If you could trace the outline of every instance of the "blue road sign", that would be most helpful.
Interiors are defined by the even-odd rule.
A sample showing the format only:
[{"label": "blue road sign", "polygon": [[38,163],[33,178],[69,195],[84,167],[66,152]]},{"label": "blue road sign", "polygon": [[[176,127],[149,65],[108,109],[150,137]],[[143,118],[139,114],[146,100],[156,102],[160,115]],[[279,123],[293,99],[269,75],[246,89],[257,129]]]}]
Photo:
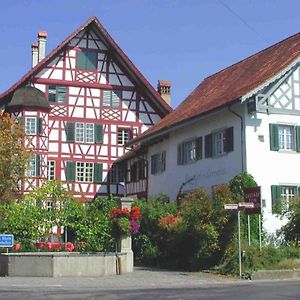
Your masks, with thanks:
[{"label": "blue road sign", "polygon": [[14,235],[10,234],[0,234],[0,247],[13,247],[14,243]]}]

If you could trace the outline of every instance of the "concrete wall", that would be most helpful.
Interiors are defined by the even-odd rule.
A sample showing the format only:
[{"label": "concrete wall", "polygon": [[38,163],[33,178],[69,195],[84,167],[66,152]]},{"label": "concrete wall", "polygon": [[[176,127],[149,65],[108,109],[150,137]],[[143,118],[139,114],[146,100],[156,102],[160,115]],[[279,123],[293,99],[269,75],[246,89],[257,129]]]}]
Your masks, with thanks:
[{"label": "concrete wall", "polygon": [[85,277],[97,277],[109,275],[114,275],[118,273],[126,273],[132,271],[132,267],[127,261],[128,259],[131,263],[132,258],[130,254],[128,258],[126,253],[122,253],[118,254],[118,257],[113,253],[82,254],[78,253],[61,253],[63,252],[53,253],[39,253],[4,253],[0,254],[0,275],[11,276],[53,277],[76,277],[80,276]]}]

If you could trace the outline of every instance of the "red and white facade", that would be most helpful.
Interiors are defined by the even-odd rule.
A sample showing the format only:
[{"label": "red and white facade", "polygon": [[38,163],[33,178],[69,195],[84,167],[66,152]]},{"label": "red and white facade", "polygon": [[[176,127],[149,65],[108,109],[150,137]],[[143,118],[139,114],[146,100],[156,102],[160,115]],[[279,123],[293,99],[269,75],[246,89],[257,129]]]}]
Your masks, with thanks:
[{"label": "red and white facade", "polygon": [[24,108],[13,112],[14,116],[23,116],[28,140],[28,145],[36,155],[32,172],[26,179],[25,192],[36,186],[40,186],[46,178],[61,180],[74,195],[81,198],[92,198],[97,194],[122,194],[123,190],[118,183],[123,181],[116,170],[111,170],[112,163],[126,152],[124,145],[130,138],[137,136],[153,125],[172,110],[151,86],[117,45],[96,18],[92,18],[71,35],[45,58],[41,57],[36,66],[11,88],[0,96],[0,103],[4,109],[9,103],[17,89],[27,85],[35,88],[43,92],[48,100],[51,107],[51,111],[42,111]]}]

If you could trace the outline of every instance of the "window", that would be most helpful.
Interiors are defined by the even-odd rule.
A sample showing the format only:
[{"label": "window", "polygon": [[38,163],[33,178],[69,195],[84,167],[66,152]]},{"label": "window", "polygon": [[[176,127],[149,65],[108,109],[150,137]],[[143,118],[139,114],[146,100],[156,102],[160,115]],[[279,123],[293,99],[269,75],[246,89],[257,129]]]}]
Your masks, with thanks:
[{"label": "window", "polygon": [[232,127],[222,130],[216,132],[205,136],[205,158],[217,157],[233,151],[234,149],[233,128],[234,127]]},{"label": "window", "polygon": [[65,171],[66,181],[71,182],[77,181],[80,182],[88,182],[101,183],[102,181],[102,171],[103,167],[101,163],[83,162],[79,162],[67,161],[66,163],[66,167]]},{"label": "window", "polygon": [[288,206],[289,200],[293,199],[295,196],[299,194],[298,189],[296,186],[287,186],[273,185],[272,187],[271,185],[272,199],[272,211],[273,213],[277,213],[281,211],[283,209],[288,209]]},{"label": "window", "polygon": [[139,160],[134,162],[130,167],[130,176],[129,181],[133,182],[136,181],[141,180],[146,178],[146,170],[147,172],[146,164],[145,160],[141,159]]},{"label": "window", "polygon": [[120,103],[120,99],[122,98],[122,91],[113,90],[103,90],[102,95],[102,104],[105,108],[106,107],[118,108]]},{"label": "window", "polygon": [[123,145],[127,143],[130,140],[131,136],[131,130],[126,128],[118,128],[118,143],[119,145]]},{"label": "window", "polygon": [[26,177],[35,177],[40,175],[40,155],[36,154],[32,154],[30,158],[29,163],[26,169],[25,174]]},{"label": "window", "polygon": [[93,163],[85,162],[76,162],[76,181],[81,182],[93,182]]},{"label": "window", "polygon": [[29,135],[36,135],[37,131],[37,125],[36,118],[34,117],[26,117],[25,120],[25,133]]},{"label": "window", "polygon": [[81,70],[96,70],[97,68],[97,53],[96,51],[82,50],[81,51],[77,51],[77,68]]},{"label": "window", "polygon": [[80,123],[66,122],[65,127],[66,137],[66,141],[69,142],[74,142],[91,143],[102,144],[103,142],[103,125],[101,124],[85,123]]},{"label": "window", "polygon": [[55,161],[53,161],[49,160],[48,163],[48,180],[54,180],[55,178]]},{"label": "window", "polygon": [[285,125],[275,124],[270,124],[270,149],[273,151],[284,150],[288,150],[300,152],[300,126]]},{"label": "window", "polygon": [[166,151],[162,151],[161,153],[158,153],[151,156],[151,174],[153,174],[153,175],[161,173],[165,171],[166,167]]},{"label": "window", "polygon": [[113,166],[112,164],[109,174],[110,182],[116,184],[122,182],[124,182],[124,175],[123,168],[119,165],[114,164]]},{"label": "window", "polygon": [[78,142],[93,143],[94,141],[94,124],[90,123],[75,123],[75,141]]},{"label": "window", "polygon": [[178,150],[177,152],[178,158],[177,160],[178,164],[186,164],[202,159],[202,137],[198,137],[198,138],[193,139],[182,143],[178,145]]},{"label": "window", "polygon": [[64,86],[49,85],[48,90],[48,101],[52,103],[66,103],[66,87]]}]

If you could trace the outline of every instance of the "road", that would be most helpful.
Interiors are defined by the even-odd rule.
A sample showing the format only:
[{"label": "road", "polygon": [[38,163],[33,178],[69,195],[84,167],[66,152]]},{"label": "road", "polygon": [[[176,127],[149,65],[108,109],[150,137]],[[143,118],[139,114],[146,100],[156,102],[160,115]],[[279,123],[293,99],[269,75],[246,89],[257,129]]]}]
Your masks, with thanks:
[{"label": "road", "polygon": [[42,278],[0,277],[0,299],[3,300],[71,300],[83,300],[106,299],[110,300],[121,299],[140,299],[144,300],[153,299],[239,299],[245,300],[250,299],[300,299],[300,280],[268,281],[246,281],[234,279],[230,279],[218,276],[201,273],[190,273],[156,270],[152,270],[139,268],[132,273],[118,276],[111,276],[99,278]]}]

